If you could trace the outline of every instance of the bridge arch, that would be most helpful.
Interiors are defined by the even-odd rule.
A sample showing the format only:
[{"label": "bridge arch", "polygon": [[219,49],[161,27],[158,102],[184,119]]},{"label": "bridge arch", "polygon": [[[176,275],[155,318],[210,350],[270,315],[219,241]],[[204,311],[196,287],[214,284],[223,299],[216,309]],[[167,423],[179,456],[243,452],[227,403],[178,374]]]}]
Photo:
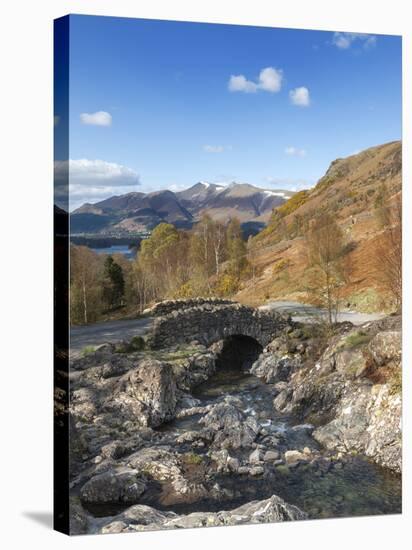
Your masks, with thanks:
[{"label": "bridge arch", "polygon": [[216,370],[239,370],[244,371],[249,370],[252,365],[257,359],[262,352],[263,348],[256,339],[249,336],[241,335],[232,335],[234,336],[229,336],[220,342],[220,348],[216,356]]}]

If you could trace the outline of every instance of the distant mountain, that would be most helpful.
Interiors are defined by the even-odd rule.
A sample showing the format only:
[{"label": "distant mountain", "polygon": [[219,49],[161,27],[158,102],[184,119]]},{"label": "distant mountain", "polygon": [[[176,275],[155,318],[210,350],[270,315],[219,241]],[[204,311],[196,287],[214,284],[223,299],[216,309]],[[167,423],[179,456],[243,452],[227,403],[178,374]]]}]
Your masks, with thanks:
[{"label": "distant mountain", "polygon": [[193,215],[198,216],[206,211],[212,218],[223,221],[235,216],[242,222],[258,221],[267,222],[273,209],[283,203],[292,196],[293,192],[278,190],[265,190],[246,183],[233,183],[226,185],[210,184],[206,182],[200,182],[187,190],[176,193],[182,203]]},{"label": "distant mountain", "polygon": [[255,222],[262,227],[268,220],[273,209],[282,204],[294,194],[290,191],[261,189],[245,183],[232,183],[227,185],[199,182],[190,188],[176,193],[166,190],[149,193],[135,192],[109,198],[94,204],[86,203],[71,214],[71,233],[106,233],[110,232],[127,233],[151,230],[161,222],[167,222],[183,228],[191,227],[205,211],[214,219],[224,221],[236,217],[243,223]]}]

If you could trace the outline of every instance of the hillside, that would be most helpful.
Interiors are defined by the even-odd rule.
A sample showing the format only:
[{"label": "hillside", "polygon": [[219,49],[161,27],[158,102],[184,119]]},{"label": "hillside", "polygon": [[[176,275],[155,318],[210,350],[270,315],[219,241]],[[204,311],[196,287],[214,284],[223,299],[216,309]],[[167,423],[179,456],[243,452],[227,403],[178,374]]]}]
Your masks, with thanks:
[{"label": "hillside", "polygon": [[109,198],[94,204],[86,203],[71,214],[71,233],[103,233],[115,232],[124,234],[151,230],[161,222],[167,222],[181,228],[190,228],[205,211],[215,220],[226,221],[236,216],[242,223],[256,222],[261,228],[269,220],[272,210],[286,201],[294,193],[287,191],[261,189],[251,185],[234,183],[227,185],[221,185],[204,182],[200,182],[181,192],[165,190],[145,194],[135,192]]},{"label": "hillside", "polygon": [[307,242],[305,236],[307,229],[320,212],[330,213],[339,225],[350,248],[348,260],[351,266],[350,278],[342,289],[345,305],[358,310],[377,310],[387,308],[387,300],[376,272],[377,259],[384,234],[377,215],[377,203],[384,187],[385,201],[390,206],[401,191],[401,175],[402,157],[401,142],[397,141],[374,147],[346,158],[333,161],[326,173],[312,189],[298,193],[277,208],[274,216],[268,226],[253,239],[249,259],[253,266],[254,277],[244,283],[243,287],[236,297],[239,301],[254,305],[263,303],[271,299],[293,299],[305,302],[306,296],[302,289],[305,283],[307,259]]}]

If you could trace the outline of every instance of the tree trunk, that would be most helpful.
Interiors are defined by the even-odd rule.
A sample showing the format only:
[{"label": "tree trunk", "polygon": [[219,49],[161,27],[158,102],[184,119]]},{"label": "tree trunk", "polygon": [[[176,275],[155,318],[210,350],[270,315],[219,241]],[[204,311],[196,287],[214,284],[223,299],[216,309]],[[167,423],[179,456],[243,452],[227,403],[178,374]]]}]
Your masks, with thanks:
[{"label": "tree trunk", "polygon": [[83,300],[84,318],[84,322],[86,325],[88,321],[87,312],[87,306],[86,287],[85,280],[84,278],[82,284],[83,296]]}]

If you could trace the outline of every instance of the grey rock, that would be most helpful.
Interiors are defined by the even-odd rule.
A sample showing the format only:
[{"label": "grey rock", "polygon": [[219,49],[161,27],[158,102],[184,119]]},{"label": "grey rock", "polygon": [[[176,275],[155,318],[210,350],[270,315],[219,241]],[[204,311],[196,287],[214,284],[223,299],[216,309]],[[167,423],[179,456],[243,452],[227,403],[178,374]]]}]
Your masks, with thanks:
[{"label": "grey rock", "polygon": [[306,461],[307,459],[307,455],[297,450],[287,450],[284,455],[286,464],[289,466],[293,465],[301,461]]},{"label": "grey rock", "polygon": [[151,359],[147,359],[139,363],[138,367],[130,371],[122,377],[116,390],[112,401],[114,406],[122,413],[134,416],[144,426],[158,426],[162,423],[173,418],[176,405],[176,385],[170,365]]},{"label": "grey rock", "polygon": [[159,512],[147,506],[137,505],[130,508],[124,512],[104,523],[100,527],[101,533],[136,531],[158,529],[187,528],[213,526],[267,523],[307,519],[307,515],[295,506],[288,504],[278,496],[274,495],[268,499],[260,501],[253,501],[230,511],[212,512],[196,512],[191,514],[178,516],[172,512]]},{"label": "grey rock", "polygon": [[69,502],[69,506],[70,514],[69,512],[70,522],[70,534],[74,535],[87,534],[89,527],[89,517],[87,513],[83,508],[80,502],[77,497],[71,497]]},{"label": "grey rock", "polygon": [[264,474],[264,468],[265,467],[256,465],[250,468],[249,473],[252,476],[258,476]]},{"label": "grey rock", "polygon": [[252,366],[250,372],[256,376],[262,378],[267,383],[276,383],[289,380],[289,379],[293,372],[301,366],[301,360],[287,355],[283,357],[273,353],[263,353]]},{"label": "grey rock", "polygon": [[250,448],[260,431],[260,427],[255,418],[249,416],[246,419],[243,412],[232,403],[223,402],[215,405],[206,416],[200,419],[199,423],[203,424],[209,431],[215,434],[212,446],[215,448],[229,449]]},{"label": "grey rock", "polygon": [[261,450],[260,449],[256,449],[249,455],[249,459],[248,459],[250,464],[259,464],[263,459],[263,454]]},{"label": "grey rock", "polygon": [[377,333],[369,343],[368,348],[375,362],[379,367],[390,362],[400,363],[402,352],[402,336],[401,331],[395,331],[385,331]]},{"label": "grey rock", "polygon": [[278,451],[277,451],[270,450],[266,452],[263,457],[264,462],[273,462],[277,460],[278,460],[280,455]]},{"label": "grey rock", "polygon": [[93,503],[110,503],[121,502],[130,504],[138,502],[139,498],[145,490],[146,485],[143,480],[139,478],[136,471],[126,469],[119,471],[111,471],[94,476],[82,486],[80,494],[82,502]]}]

